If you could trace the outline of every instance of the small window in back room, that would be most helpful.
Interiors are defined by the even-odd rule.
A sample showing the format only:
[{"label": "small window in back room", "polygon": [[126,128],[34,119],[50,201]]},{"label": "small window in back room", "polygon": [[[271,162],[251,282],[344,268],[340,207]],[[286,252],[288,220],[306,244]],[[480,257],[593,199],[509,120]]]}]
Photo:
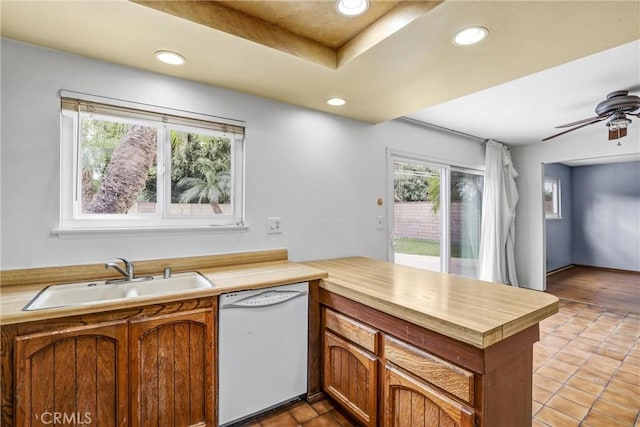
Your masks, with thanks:
[{"label": "small window in back room", "polygon": [[557,178],[549,177],[545,177],[544,184],[544,210],[546,219],[557,219],[561,218],[561,210],[560,187],[560,180]]},{"label": "small window in back room", "polygon": [[61,229],[97,229],[148,228],[208,226],[242,226],[243,222],[244,126],[217,122],[214,117],[199,115],[181,116],[172,109],[169,113],[143,109],[144,105],[115,105],[62,97],[62,152],[61,159],[62,181],[62,206]]}]

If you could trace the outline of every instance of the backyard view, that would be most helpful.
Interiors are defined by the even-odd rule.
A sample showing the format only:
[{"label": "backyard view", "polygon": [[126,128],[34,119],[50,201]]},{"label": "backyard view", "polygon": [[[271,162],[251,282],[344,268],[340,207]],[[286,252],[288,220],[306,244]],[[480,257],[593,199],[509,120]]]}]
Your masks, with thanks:
[{"label": "backyard view", "polygon": [[[440,254],[440,243],[437,241],[423,240],[412,238],[395,238],[395,248],[396,252],[408,254],[431,256],[438,257]],[[462,251],[459,243],[451,243],[451,256],[457,258],[461,256]],[[464,248],[469,251],[473,248]]]},{"label": "backyard view", "polygon": [[[456,274],[472,277],[476,276],[479,241],[483,176],[477,173],[411,162],[398,161],[394,163],[394,225],[393,236],[394,262],[435,271],[446,271]],[[448,234],[443,234],[444,224],[448,224]],[[443,207],[442,200],[449,200],[449,204]]]},{"label": "backyard view", "polygon": [[[109,118],[86,115],[82,121],[81,148],[80,160],[81,176],[82,214],[159,214],[159,207],[165,199],[171,201],[163,213],[175,216],[197,216],[221,214],[229,207],[231,190],[231,143],[229,139],[198,132],[191,132],[168,128],[163,131],[162,127],[141,125]],[[161,162],[167,156],[169,161]]]}]

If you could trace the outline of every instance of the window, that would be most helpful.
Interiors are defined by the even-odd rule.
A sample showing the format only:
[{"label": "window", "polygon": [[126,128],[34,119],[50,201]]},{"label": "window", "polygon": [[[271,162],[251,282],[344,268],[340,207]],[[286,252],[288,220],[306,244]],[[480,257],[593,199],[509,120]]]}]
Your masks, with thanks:
[{"label": "window", "polygon": [[561,217],[560,185],[560,180],[557,178],[545,177],[544,182],[544,210],[546,219],[560,219]]},{"label": "window", "polygon": [[214,117],[119,101],[110,105],[109,99],[92,97],[88,100],[68,97],[64,91],[61,103],[61,231],[72,230],[152,229],[243,225],[243,201],[244,127],[239,123],[217,121]]}]

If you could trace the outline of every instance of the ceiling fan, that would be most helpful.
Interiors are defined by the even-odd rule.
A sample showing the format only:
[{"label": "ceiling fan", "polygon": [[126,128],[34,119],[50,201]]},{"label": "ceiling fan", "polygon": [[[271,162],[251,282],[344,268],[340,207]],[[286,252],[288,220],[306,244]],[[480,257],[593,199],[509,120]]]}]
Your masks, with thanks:
[{"label": "ceiling fan", "polygon": [[627,126],[633,121],[626,116],[631,116],[640,117],[640,113],[636,112],[640,107],[640,97],[633,95],[629,95],[627,90],[619,90],[608,94],[606,99],[598,104],[595,109],[597,116],[557,126],[555,128],[561,128],[572,127],[572,128],[546,138],[541,141],[546,141],[584,127],[602,121],[607,120],[606,125],[609,130],[609,140],[618,139],[627,135]]}]

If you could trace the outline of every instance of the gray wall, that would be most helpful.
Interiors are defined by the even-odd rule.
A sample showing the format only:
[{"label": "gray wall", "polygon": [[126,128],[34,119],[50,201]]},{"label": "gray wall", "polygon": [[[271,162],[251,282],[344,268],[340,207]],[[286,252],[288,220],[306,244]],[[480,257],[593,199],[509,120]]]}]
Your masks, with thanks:
[{"label": "gray wall", "polygon": [[583,166],[572,168],[573,191],[572,195],[573,215],[573,263],[578,264],[627,270],[640,271],[640,162],[621,163]]},{"label": "gray wall", "polygon": [[546,287],[545,251],[546,253],[545,240],[542,188],[543,176],[543,164],[608,157],[614,159],[631,155],[637,156],[640,151],[640,124],[635,120],[628,130],[628,134],[619,147],[614,141],[607,141],[603,128],[595,125],[568,134],[547,143],[541,143],[534,141],[528,145],[512,147],[512,154],[515,167],[519,174],[517,181],[519,199],[516,211],[516,227],[515,250],[518,279],[521,286],[542,290]]},{"label": "gray wall", "polygon": [[[188,256],[286,247],[292,260],[304,260],[356,255],[388,259],[387,229],[378,230],[376,216],[387,216],[386,149],[426,156],[435,161],[483,168],[484,148],[476,142],[397,121],[373,125],[301,108],[237,92],[3,39],[1,69],[1,258],[0,268],[8,269],[103,262],[119,255],[133,260]],[[250,227],[248,231],[222,232],[164,232],[60,239],[50,231],[58,225],[60,184],[59,89],[65,89],[246,121],[246,222]],[[266,235],[266,219],[269,215],[283,217],[283,234]],[[378,196],[385,200],[383,207],[376,204]]]},{"label": "gray wall", "polygon": [[572,177],[571,168],[565,165],[556,163],[544,165],[544,177],[551,177],[560,179],[561,209],[561,219],[545,219],[546,237],[546,272],[551,271],[572,264],[572,214],[573,212],[571,199],[572,191]]}]

